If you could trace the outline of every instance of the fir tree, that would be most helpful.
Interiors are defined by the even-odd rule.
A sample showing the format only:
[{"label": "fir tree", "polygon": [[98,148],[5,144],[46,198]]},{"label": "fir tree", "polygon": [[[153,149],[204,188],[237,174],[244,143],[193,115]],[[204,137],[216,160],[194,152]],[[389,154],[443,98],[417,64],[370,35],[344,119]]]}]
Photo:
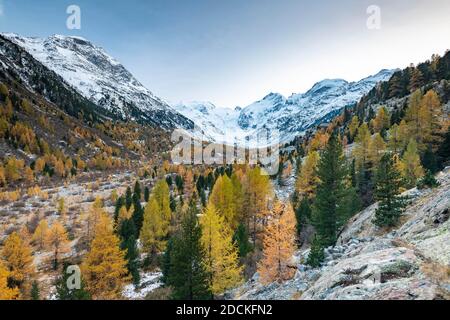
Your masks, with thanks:
[{"label": "fir tree", "polygon": [[40,290],[37,281],[33,281],[31,290],[30,295],[32,300],[40,300]]},{"label": "fir tree", "polygon": [[241,223],[236,230],[234,235],[233,237],[233,241],[237,244],[239,252],[239,257],[241,258],[245,258],[248,254],[248,253],[252,251],[252,246],[249,241],[249,234],[245,225],[245,224]]},{"label": "fir tree", "polygon": [[125,203],[126,205],[128,211],[133,203],[132,192],[130,187],[127,187],[125,197]]},{"label": "fir tree", "polygon": [[149,200],[150,195],[150,191],[148,187],[145,187],[144,192],[144,198],[145,202],[148,202]]},{"label": "fir tree", "polygon": [[56,296],[57,300],[91,300],[91,295],[86,290],[84,281],[81,277],[80,282],[80,288],[69,288],[68,283],[72,274],[68,272],[67,268],[69,267],[69,264],[66,264],[63,269],[61,276],[57,280],[55,284],[56,288]]},{"label": "fir tree", "polygon": [[120,248],[126,252],[127,268],[132,278],[135,285],[139,283],[140,279],[139,270],[139,253],[137,247],[136,236],[137,238],[136,232],[137,234],[136,228],[132,219],[126,219],[121,223],[120,228],[120,233],[121,241]]},{"label": "fir tree", "polygon": [[296,225],[297,235],[299,239],[301,238],[301,234],[308,221],[311,217],[311,213],[312,211],[310,206],[310,202],[307,198],[303,198],[298,206],[295,211],[296,221]]},{"label": "fir tree", "polygon": [[333,134],[329,141],[327,146],[322,155],[318,165],[318,175],[320,182],[317,188],[316,198],[313,207],[313,223],[316,228],[318,239],[323,247],[334,245],[337,239],[339,231],[352,213],[352,209],[348,207],[351,191],[348,170],[342,147],[337,136]]},{"label": "fir tree", "polygon": [[324,260],[325,257],[324,252],[324,248],[317,237],[318,236],[316,236],[313,241],[311,247],[309,255],[306,263],[311,266],[315,268],[320,267],[320,266]]},{"label": "fir tree", "polygon": [[172,298],[178,300],[201,300],[211,298],[211,293],[209,289],[208,282],[209,278],[203,263],[204,257],[204,251],[201,245],[201,229],[199,225],[197,216],[198,212],[195,203],[191,202],[187,213],[186,213],[182,222],[182,226],[179,234],[175,236],[170,251],[170,268],[167,278],[173,290]]},{"label": "fir tree", "polygon": [[405,200],[400,196],[401,178],[400,174],[395,167],[393,157],[389,154],[385,154],[382,158],[378,167],[376,174],[375,196],[377,201],[379,201],[379,206],[376,210],[374,222],[378,227],[389,227],[394,226],[397,224],[405,206]]}]

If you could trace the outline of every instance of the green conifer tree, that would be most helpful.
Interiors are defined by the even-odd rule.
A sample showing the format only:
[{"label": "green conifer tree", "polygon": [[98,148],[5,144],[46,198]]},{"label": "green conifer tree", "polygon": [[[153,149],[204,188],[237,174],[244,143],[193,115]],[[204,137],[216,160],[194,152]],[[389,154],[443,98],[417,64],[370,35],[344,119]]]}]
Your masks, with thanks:
[{"label": "green conifer tree", "polygon": [[393,158],[391,154],[385,154],[380,161],[376,174],[375,197],[379,204],[378,209],[376,209],[374,223],[380,227],[389,227],[394,226],[397,224],[405,206],[405,199],[398,194],[400,194],[401,180],[401,175],[395,167]]}]

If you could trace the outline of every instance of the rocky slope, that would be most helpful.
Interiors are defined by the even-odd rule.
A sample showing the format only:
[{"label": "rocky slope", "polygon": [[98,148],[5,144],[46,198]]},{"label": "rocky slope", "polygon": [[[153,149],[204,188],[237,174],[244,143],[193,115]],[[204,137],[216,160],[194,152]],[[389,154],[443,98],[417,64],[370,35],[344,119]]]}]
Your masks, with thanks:
[{"label": "rocky slope", "polygon": [[272,299],[339,300],[372,299],[403,300],[450,299],[450,168],[446,168],[437,178],[441,184],[438,188],[421,190],[413,189],[406,192],[410,199],[410,203],[398,228],[394,230],[378,230],[371,222],[375,214],[376,204],[363,211],[352,219],[340,237],[337,245],[326,249],[326,261],[321,268],[313,269],[304,265],[308,254],[308,250],[296,253],[295,260],[298,269],[294,279],[281,284],[276,283],[266,286],[259,284],[257,273],[248,283],[228,294],[227,298],[238,299]]}]

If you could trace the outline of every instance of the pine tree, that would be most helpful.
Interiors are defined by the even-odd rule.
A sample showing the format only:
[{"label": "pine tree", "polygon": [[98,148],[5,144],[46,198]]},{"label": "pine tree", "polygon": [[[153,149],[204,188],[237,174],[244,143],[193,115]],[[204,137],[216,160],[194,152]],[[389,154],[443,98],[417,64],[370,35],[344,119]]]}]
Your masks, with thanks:
[{"label": "pine tree", "polygon": [[124,251],[126,251],[127,268],[132,278],[135,285],[139,283],[140,279],[139,270],[139,254],[137,246],[136,236],[136,228],[132,219],[126,219],[121,222],[120,228],[120,237],[121,241],[120,248]]},{"label": "pine tree", "polygon": [[322,245],[317,236],[316,236],[313,241],[311,247],[309,255],[306,263],[311,266],[315,268],[320,267],[325,258],[324,249],[323,245]]},{"label": "pine tree", "polygon": [[127,209],[128,211],[133,203],[132,194],[131,188],[129,187],[127,187],[125,197],[125,202]]},{"label": "pine tree", "polygon": [[209,288],[214,295],[222,294],[223,292],[236,286],[242,282],[242,268],[238,264],[238,250],[236,246],[232,241],[232,236],[228,226],[224,222],[224,218],[220,216],[213,205],[209,204],[200,219],[200,223],[202,230],[201,242],[203,250],[205,251],[205,257],[203,261],[205,269],[209,277],[208,282]]},{"label": "pine tree", "polygon": [[145,202],[148,202],[149,200],[150,195],[150,191],[148,187],[145,187],[144,192],[144,198]]},{"label": "pine tree", "polygon": [[313,223],[316,228],[318,239],[323,247],[334,245],[337,239],[338,233],[340,229],[352,214],[352,210],[348,205],[351,194],[349,171],[346,164],[342,146],[339,141],[338,137],[334,134],[331,138],[327,146],[322,155],[318,165],[318,174],[320,182],[317,188],[316,198],[313,207]]},{"label": "pine tree", "polygon": [[249,241],[249,235],[246,227],[245,224],[241,223],[236,230],[234,235],[233,237],[233,241],[237,244],[240,258],[245,258],[248,254],[248,253],[252,251],[252,246]]},{"label": "pine tree", "polygon": [[63,268],[62,274],[57,280],[55,284],[56,290],[56,296],[57,300],[91,300],[91,296],[89,292],[86,291],[85,286],[85,282],[81,277],[80,281],[80,285],[79,289],[75,288],[69,288],[68,284],[69,278],[72,275],[67,271],[68,265],[67,263]]},{"label": "pine tree", "polygon": [[90,250],[84,258],[81,268],[86,284],[87,291],[91,294],[93,299],[107,300],[112,299],[120,299],[124,284],[128,281],[128,271],[126,267],[127,262],[125,258],[126,252],[120,250],[120,240],[114,233],[111,219],[106,214],[102,214],[95,230],[95,236],[92,241]]},{"label": "pine tree", "polygon": [[35,271],[33,262],[32,251],[28,243],[21,238],[17,232],[12,232],[4,242],[1,256],[3,259],[5,267],[9,270],[8,283],[11,288],[19,288],[24,293],[25,291],[28,295],[27,285]]},{"label": "pine tree", "polygon": [[261,277],[262,283],[266,284],[277,281],[281,282],[292,278],[295,272],[294,268],[291,268],[292,260],[295,249],[295,218],[293,210],[290,205],[284,205],[276,201],[271,218],[264,232],[263,249],[263,258],[258,267],[258,271]]},{"label": "pine tree", "polygon": [[310,202],[307,198],[303,198],[295,211],[296,217],[296,224],[297,236],[300,240],[301,239],[301,235],[304,227],[306,226],[307,222],[311,217],[311,212]]},{"label": "pine tree", "polygon": [[68,238],[67,233],[64,227],[59,221],[55,221],[50,229],[47,234],[46,241],[46,246],[53,251],[53,267],[56,271],[58,266],[58,262],[60,255],[69,251],[69,242]]},{"label": "pine tree", "polygon": [[3,300],[14,300],[18,298],[19,296],[19,292],[18,288],[10,288],[8,285],[8,281],[10,277],[10,271],[6,268],[1,260],[0,261],[0,301]]},{"label": "pine tree", "polygon": [[203,263],[204,255],[204,250],[201,245],[201,229],[199,225],[197,216],[198,212],[194,202],[191,201],[189,208],[183,219],[180,232],[175,236],[171,245],[170,254],[170,270],[167,276],[167,281],[173,289],[172,298],[178,300],[203,300],[211,297],[211,293],[209,289],[208,282],[209,278]]},{"label": "pine tree", "polygon": [[389,227],[396,225],[402,213],[405,206],[405,200],[400,196],[401,178],[400,173],[395,169],[394,162],[392,155],[386,153],[381,160],[377,170],[376,177],[375,197],[379,204],[376,210],[374,222],[377,226],[382,227],[388,226]]},{"label": "pine tree", "polygon": [[31,290],[30,295],[32,300],[40,300],[40,291],[39,286],[37,281],[33,281]]}]

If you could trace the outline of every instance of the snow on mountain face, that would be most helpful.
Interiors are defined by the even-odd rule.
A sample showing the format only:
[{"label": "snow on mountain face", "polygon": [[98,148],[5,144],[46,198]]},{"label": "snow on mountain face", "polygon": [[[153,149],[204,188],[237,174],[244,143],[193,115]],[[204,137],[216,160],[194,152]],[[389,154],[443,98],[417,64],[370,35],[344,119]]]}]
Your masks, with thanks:
[{"label": "snow on mountain face", "polygon": [[275,130],[279,132],[281,142],[288,142],[302,134],[307,130],[319,124],[330,120],[345,107],[355,104],[379,82],[388,80],[393,74],[395,70],[382,70],[378,73],[356,82],[350,82],[340,79],[327,79],[315,84],[310,90],[302,94],[294,94],[288,98],[276,93],[271,93],[262,99],[244,108],[228,109],[217,108],[209,103],[201,103],[181,104],[174,106],[178,111],[195,122],[204,131],[205,136],[217,141],[232,142],[236,140],[243,143],[246,136],[255,136],[267,130]]},{"label": "snow on mountain face", "polygon": [[179,114],[168,105],[143,86],[139,81],[116,60],[110,56],[101,48],[80,37],[70,37],[55,35],[45,39],[37,38],[21,37],[15,34],[3,34],[6,38],[20,46],[45,66],[60,76],[83,96],[99,106],[123,119],[131,119],[148,123],[153,123],[165,128],[181,127],[186,128],[192,127],[192,122]]}]

